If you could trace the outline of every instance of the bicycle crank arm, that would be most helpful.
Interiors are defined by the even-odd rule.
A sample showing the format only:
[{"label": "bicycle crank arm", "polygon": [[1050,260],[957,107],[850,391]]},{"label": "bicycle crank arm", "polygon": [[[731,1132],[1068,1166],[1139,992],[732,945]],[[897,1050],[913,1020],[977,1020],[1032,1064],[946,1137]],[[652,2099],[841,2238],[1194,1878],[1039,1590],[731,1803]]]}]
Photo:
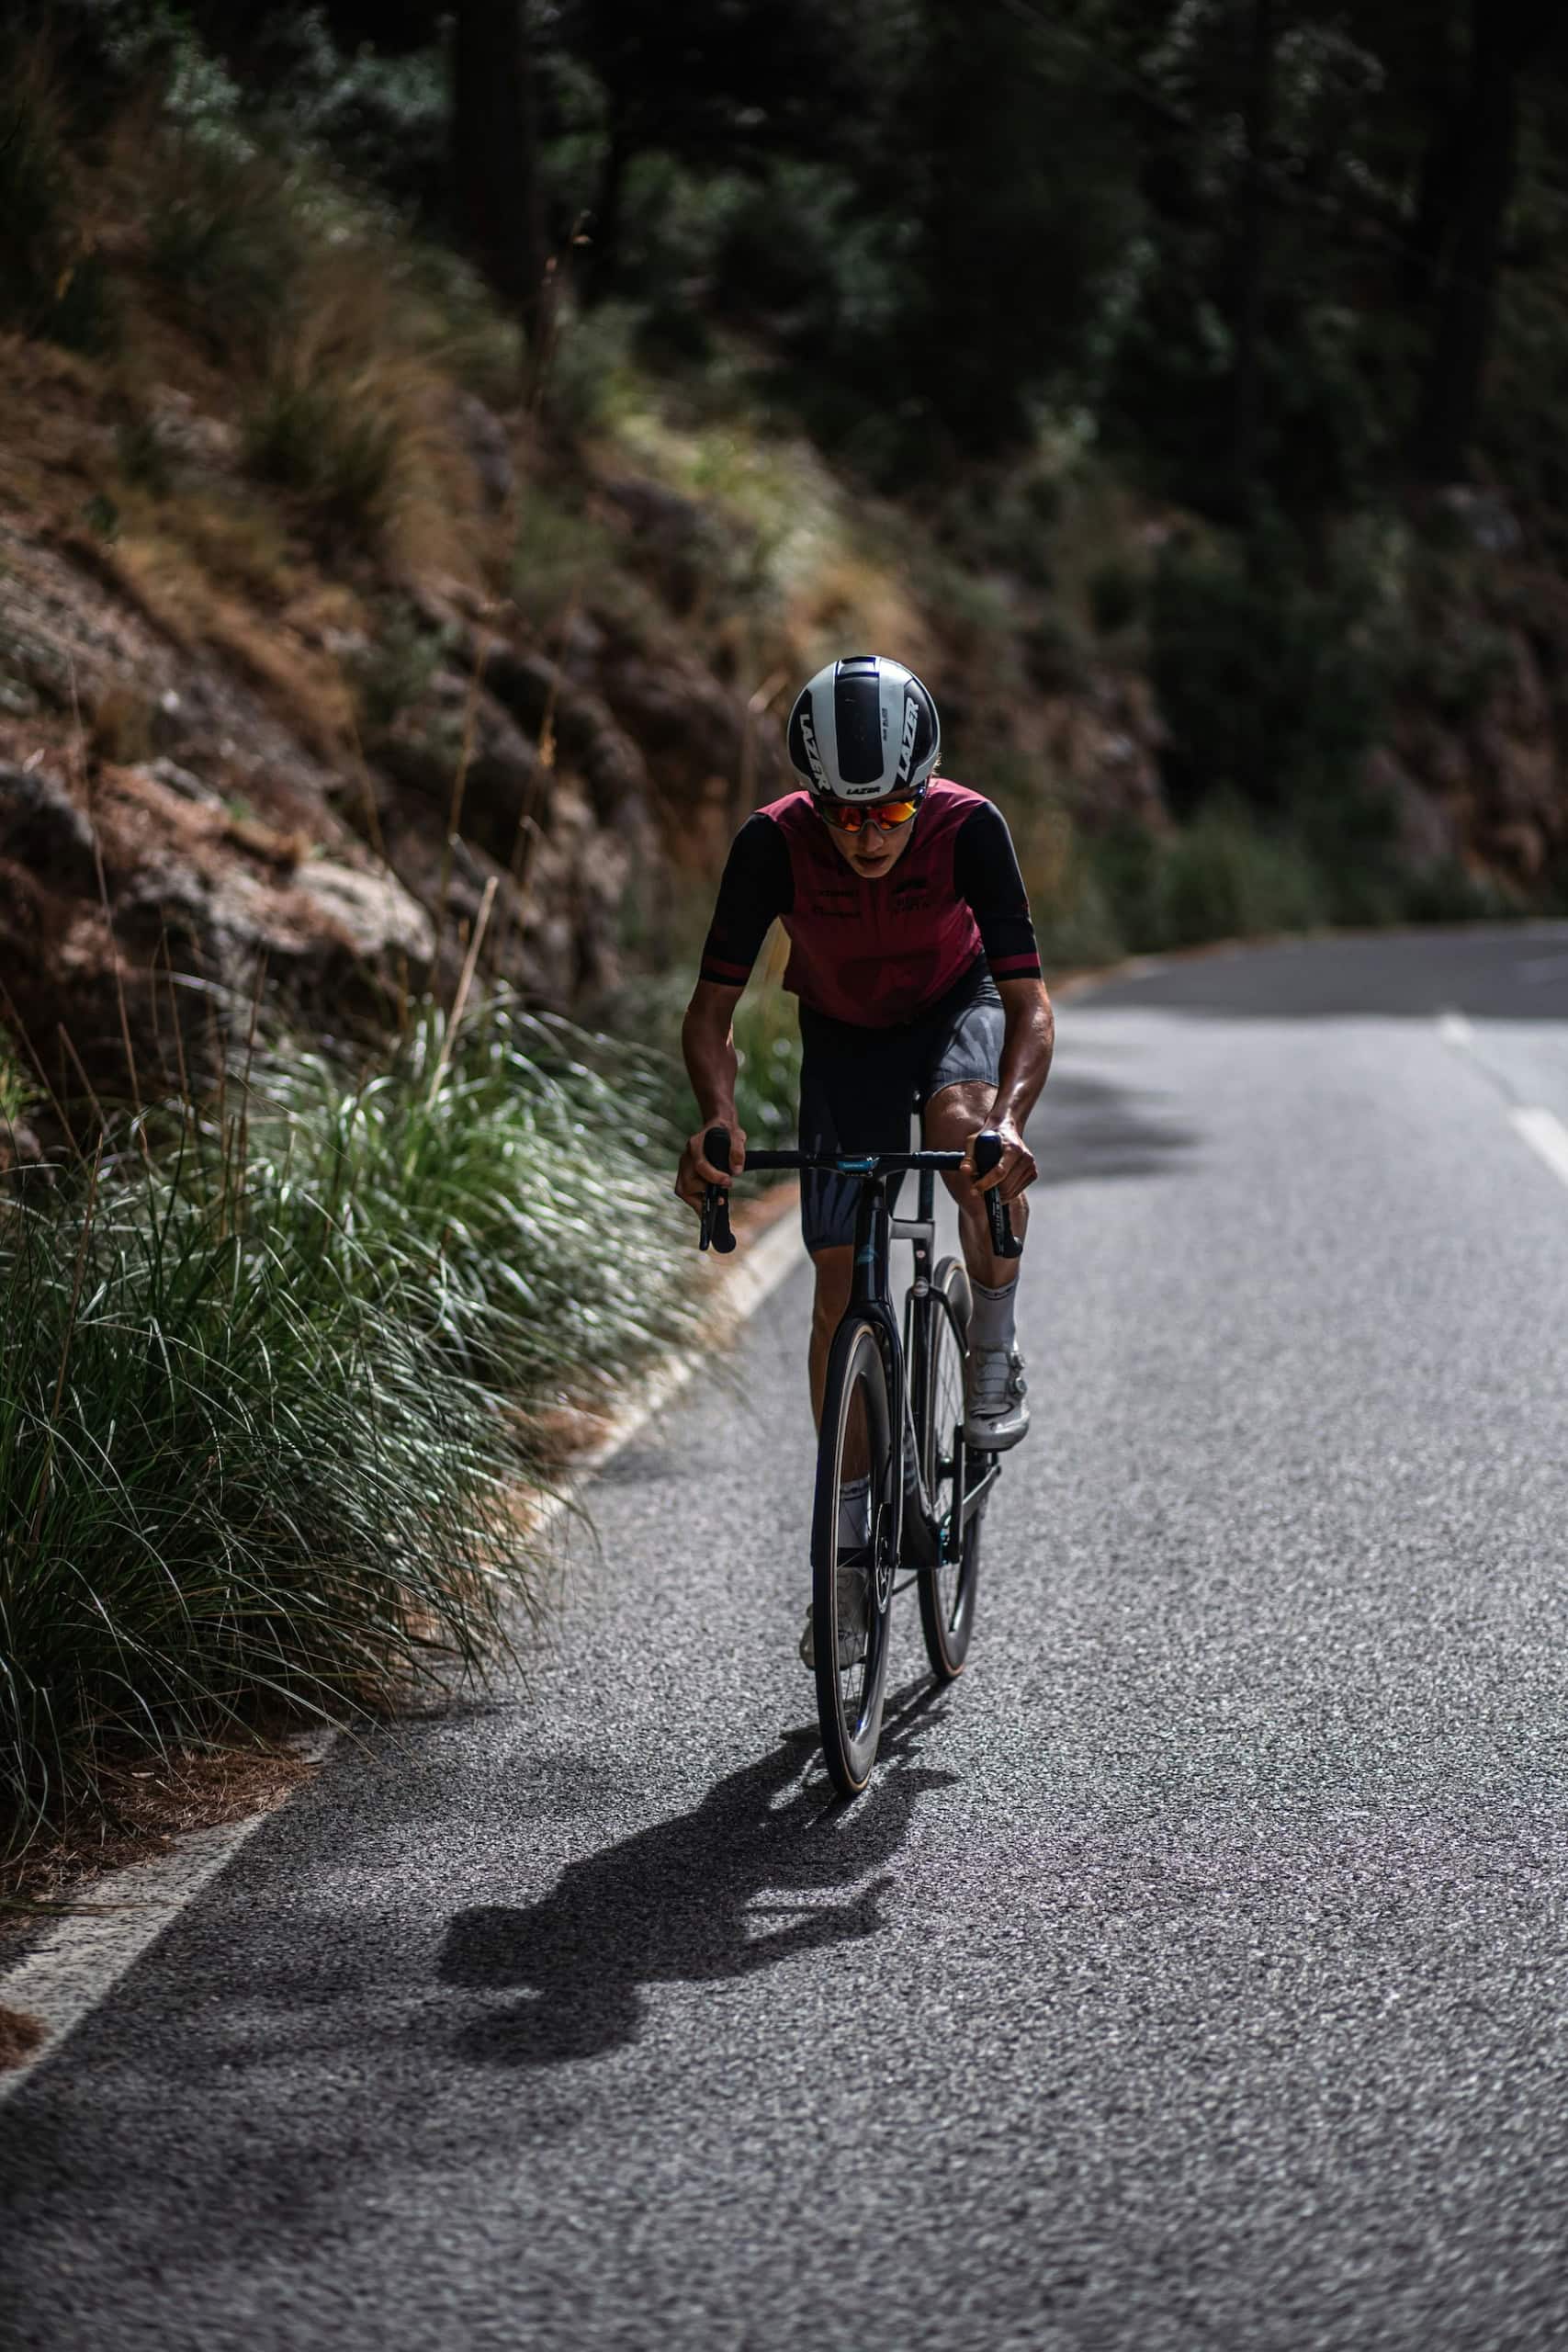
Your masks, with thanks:
[{"label": "bicycle crank arm", "polygon": [[964,1527],[967,1527],[969,1522],[984,1506],[992,1489],[1000,1479],[1001,1463],[993,1456],[989,1466],[971,1488],[967,1487],[964,1494],[962,1519]]}]

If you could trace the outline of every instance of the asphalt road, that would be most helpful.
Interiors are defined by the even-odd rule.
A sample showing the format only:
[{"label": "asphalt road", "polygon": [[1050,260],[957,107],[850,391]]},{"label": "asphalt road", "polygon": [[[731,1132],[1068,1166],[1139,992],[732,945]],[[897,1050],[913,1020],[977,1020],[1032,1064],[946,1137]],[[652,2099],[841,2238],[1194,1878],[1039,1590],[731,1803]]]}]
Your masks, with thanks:
[{"label": "asphalt road", "polygon": [[763,2352],[1536,2346],[1568,2344],[1568,1189],[1510,1121],[1517,1105],[1568,1111],[1568,928],[1314,945],[1148,970],[1064,1011],[1060,1066],[1036,1127],[1046,1174],[1024,1280],[1036,1422],[992,1509],[974,1670],[944,1701],[926,1696],[912,1598],[905,1603],[886,1764],[858,1805],[828,1809],[797,1662],[810,1447],[800,1374],[807,1289],[792,1280],[750,1329],[739,1393],[715,1383],[667,1411],[597,1489],[598,1557],[579,1549],[558,1632],[520,1695],[350,1749],[253,1842],[0,2116],[0,2344],[63,2352],[316,2352],[316,2347],[719,2346]]}]

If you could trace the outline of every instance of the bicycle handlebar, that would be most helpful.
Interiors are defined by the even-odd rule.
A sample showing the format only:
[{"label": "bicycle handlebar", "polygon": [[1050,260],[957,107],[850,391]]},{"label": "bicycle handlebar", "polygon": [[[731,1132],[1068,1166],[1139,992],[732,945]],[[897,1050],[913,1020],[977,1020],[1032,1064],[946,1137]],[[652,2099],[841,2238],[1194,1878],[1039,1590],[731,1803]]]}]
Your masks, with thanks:
[{"label": "bicycle handlebar", "polygon": [[[993,1252],[998,1258],[1010,1260],[1021,1256],[1022,1245],[1013,1231],[1009,1207],[999,1198],[994,1186],[984,1193],[987,1215]],[[986,1130],[977,1135],[974,1143],[974,1163],[977,1174],[987,1174],[999,1163],[1003,1148],[1000,1136],[994,1131]]]},{"label": "bicycle handlebar", "polygon": [[[705,1187],[698,1247],[705,1251],[711,1246],[722,1255],[735,1250],[736,1243],[728,1216],[728,1194],[715,1184]],[[704,1156],[711,1165],[731,1170],[729,1130],[716,1125],[706,1132],[704,1140]]]},{"label": "bicycle handlebar", "polygon": [[[736,1174],[756,1170],[825,1170],[837,1173],[875,1176],[897,1172],[957,1170],[963,1164],[966,1154],[956,1150],[863,1154],[812,1152],[797,1149],[746,1151],[740,1170],[731,1169],[729,1130],[716,1125],[704,1136],[704,1155],[709,1163]],[[728,1216],[728,1194],[716,1184],[705,1188],[698,1248],[728,1254],[736,1245]],[[1021,1256],[1022,1245],[1012,1230],[1010,1212],[992,1188],[985,1193],[994,1254],[1010,1259]],[[974,1139],[975,1165],[978,1173],[987,1173],[1001,1159],[1001,1136],[987,1129]]]}]

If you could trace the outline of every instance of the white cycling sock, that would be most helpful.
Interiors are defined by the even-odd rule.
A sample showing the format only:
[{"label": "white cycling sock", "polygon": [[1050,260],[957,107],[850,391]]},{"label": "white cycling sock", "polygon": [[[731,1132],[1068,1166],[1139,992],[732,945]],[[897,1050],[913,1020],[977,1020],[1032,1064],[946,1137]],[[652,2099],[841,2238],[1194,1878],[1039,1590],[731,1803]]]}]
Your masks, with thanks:
[{"label": "white cycling sock", "polygon": [[972,1349],[1002,1349],[1010,1351],[1016,1345],[1015,1324],[1017,1278],[999,1287],[985,1286],[971,1276],[973,1305],[968,1336]]},{"label": "white cycling sock", "polygon": [[845,1479],[840,1484],[839,1502],[838,1542],[840,1547],[863,1546],[868,1543],[870,1531],[870,1475],[855,1479]]}]

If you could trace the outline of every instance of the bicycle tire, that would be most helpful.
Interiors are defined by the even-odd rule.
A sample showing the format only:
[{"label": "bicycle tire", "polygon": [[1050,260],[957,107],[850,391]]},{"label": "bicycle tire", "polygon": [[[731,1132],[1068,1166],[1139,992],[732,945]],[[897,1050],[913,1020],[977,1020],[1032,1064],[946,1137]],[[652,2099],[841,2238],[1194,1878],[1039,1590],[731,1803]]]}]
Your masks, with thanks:
[{"label": "bicycle tire", "polygon": [[[821,1418],[812,1533],[814,1671],[824,1757],[834,1785],[846,1797],[860,1793],[871,1775],[880,1735],[889,1655],[891,1596],[898,1552],[900,1513],[887,1380],[879,1328],[868,1318],[852,1313],[838,1327],[829,1358]],[[862,1402],[870,1486],[869,1544],[866,1547],[864,1655],[840,1667],[840,1647],[854,1648],[848,1610],[857,1565],[839,1544],[840,1496],[852,1440],[852,1417],[857,1397]]]},{"label": "bicycle tire", "polygon": [[950,1530],[962,1523],[962,1506],[972,1459],[963,1435],[968,1326],[972,1301],[968,1275],[957,1260],[944,1259],[935,1269],[927,1307],[929,1339],[919,1381],[919,1423],[917,1433],[922,1477],[942,1529],[941,1558],[919,1572],[919,1591],[922,1632],[932,1671],[942,1681],[953,1681],[965,1668],[973,1630],[977,1589],[983,1511],[970,1518],[955,1543]]}]

